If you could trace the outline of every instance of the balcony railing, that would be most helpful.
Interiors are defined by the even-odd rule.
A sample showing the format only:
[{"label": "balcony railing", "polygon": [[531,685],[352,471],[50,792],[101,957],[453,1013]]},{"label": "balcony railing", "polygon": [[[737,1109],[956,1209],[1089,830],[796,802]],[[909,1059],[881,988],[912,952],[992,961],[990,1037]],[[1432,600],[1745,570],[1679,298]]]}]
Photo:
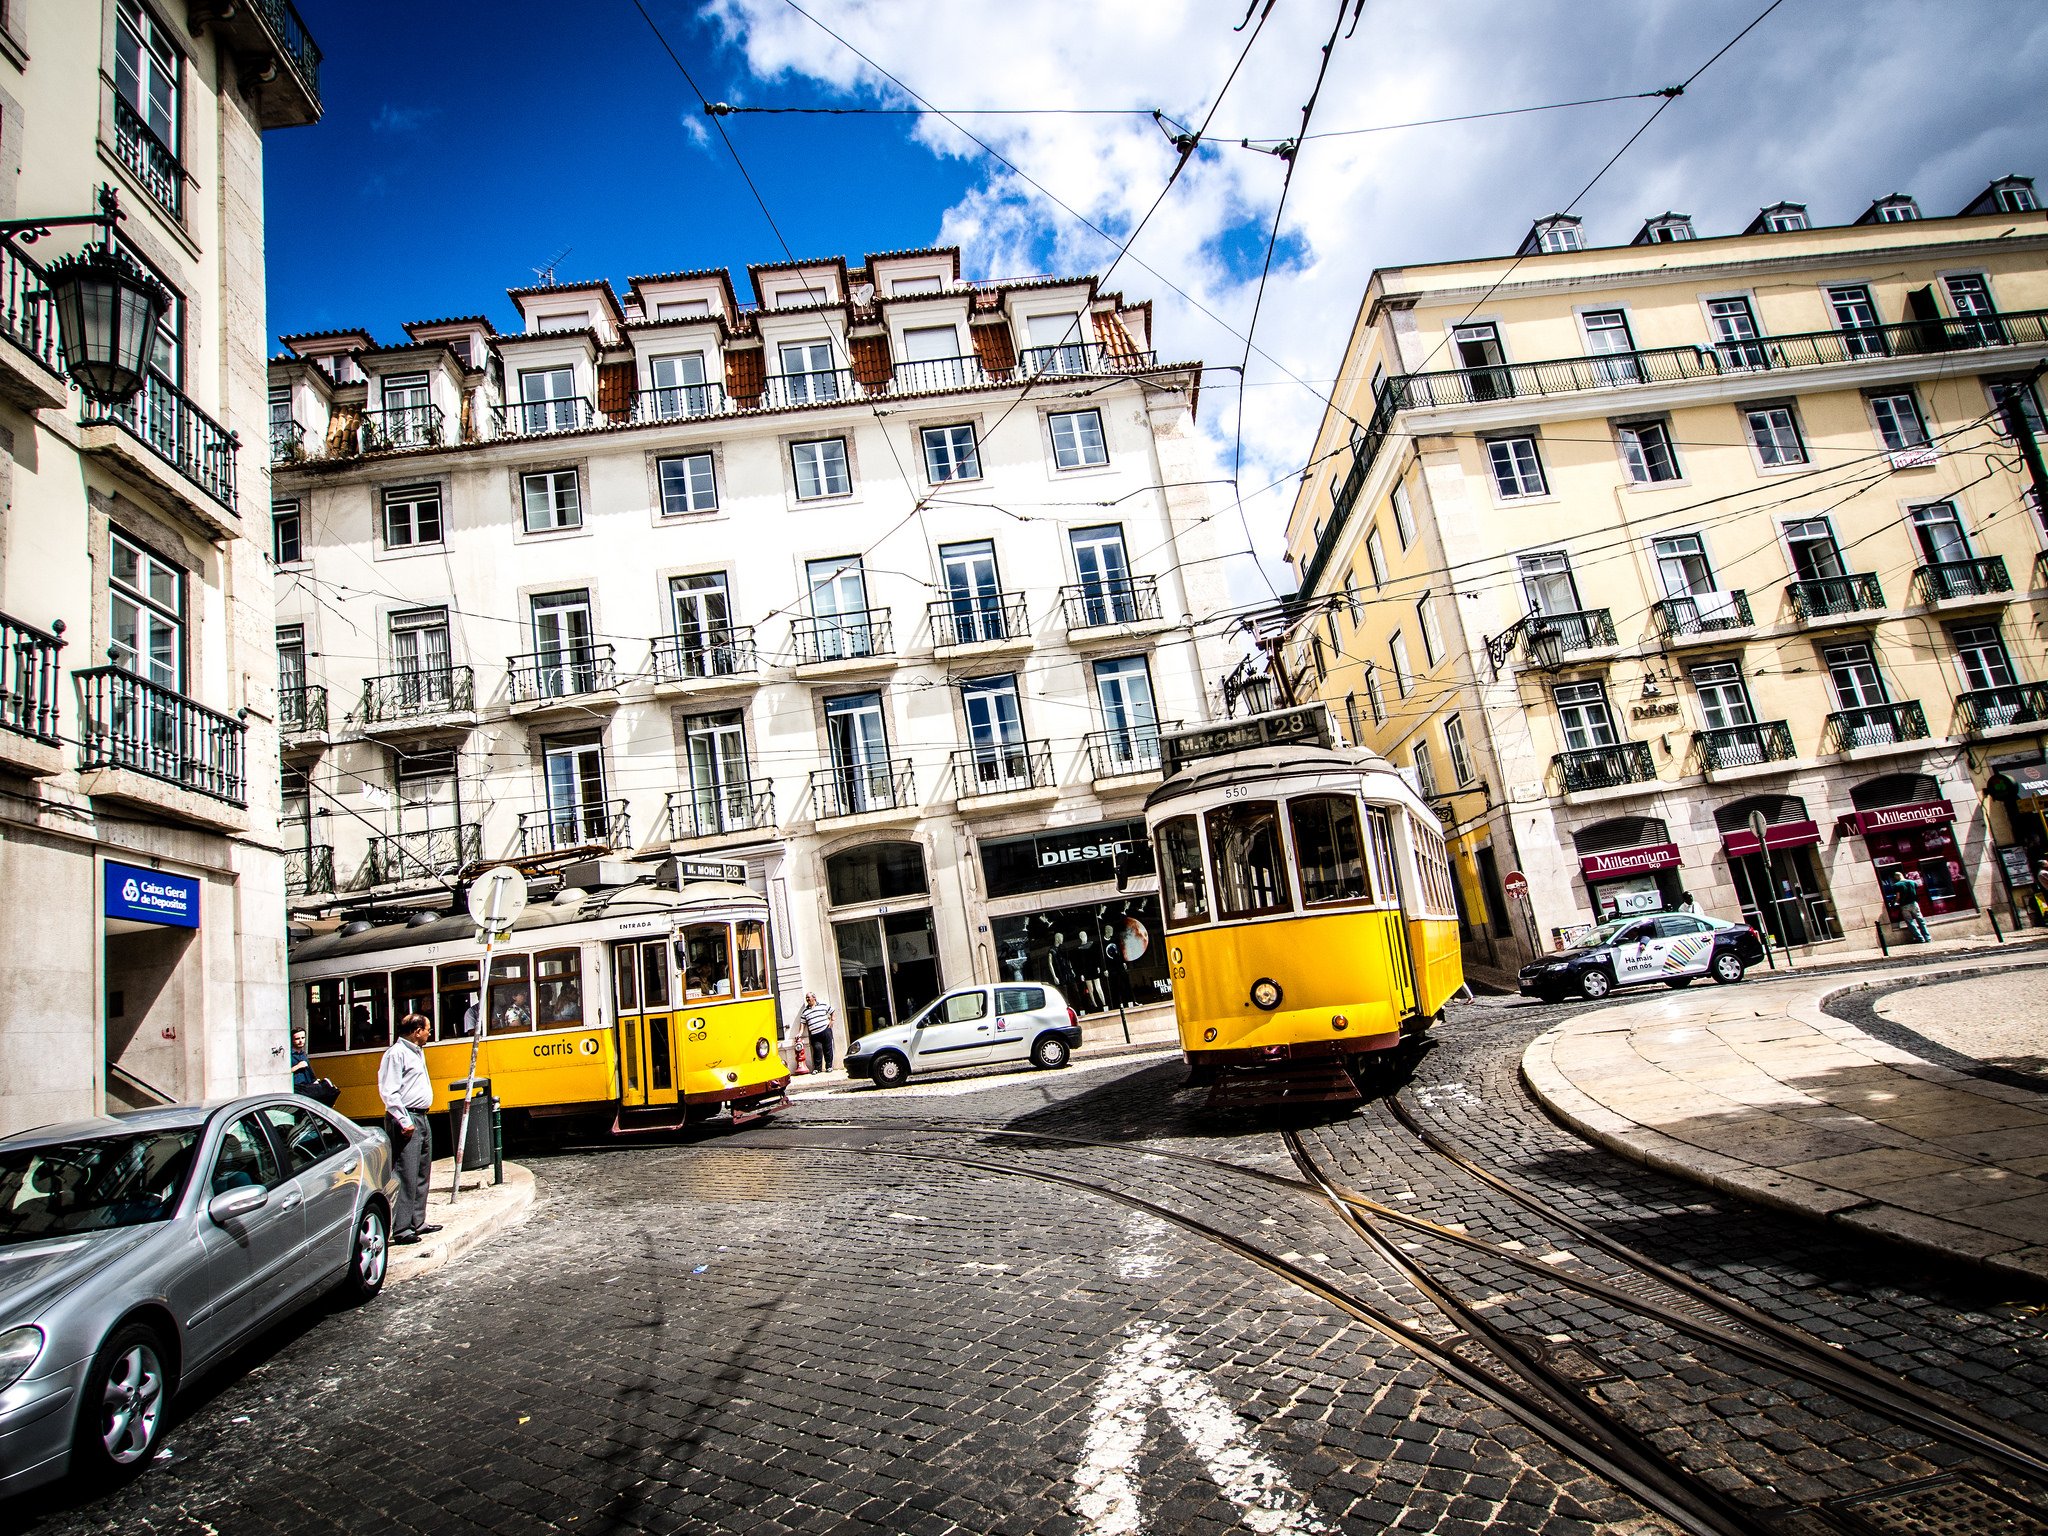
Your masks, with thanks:
[{"label": "balcony railing", "polygon": [[80,419],[83,424],[115,423],[145,445],[226,509],[235,510],[237,437],[214,421],[166,379],[152,371],[139,393],[123,404],[108,404],[84,399]]},{"label": "balcony railing", "polygon": [[245,807],[244,750],[246,727],[239,721],[118,667],[110,666],[75,672],[82,696],[80,768],[114,767],[128,770],[235,805]]},{"label": "balcony railing", "polygon": [[1023,593],[1011,592],[934,600],[927,608],[934,647],[943,648],[1025,639],[1029,634],[1027,601]]},{"label": "balcony railing", "polygon": [[388,723],[449,714],[474,712],[474,672],[468,665],[388,673],[366,679],[361,714],[368,723]]},{"label": "balcony railing", "polygon": [[1956,730],[1958,734],[1973,735],[2010,726],[2048,722],[2048,684],[2031,683],[1965,691],[1956,698]]},{"label": "balcony railing", "polygon": [[1018,354],[1020,371],[1027,376],[1109,373],[1138,370],[1156,366],[1156,354],[1148,351],[1114,351],[1098,344],[1077,342],[1053,346],[1025,348]]},{"label": "balcony railing", "polygon": [[0,613],[0,728],[51,746],[61,745],[58,730],[59,654],[64,646],[62,639]]},{"label": "balcony railing", "polygon": [[668,837],[671,841],[726,835],[735,833],[772,830],[776,824],[772,780],[761,778],[731,784],[672,791],[667,796]]},{"label": "balcony railing", "polygon": [[1341,536],[1374,463],[1389,437],[1399,408],[1391,381],[1378,394],[1371,419],[1355,436],[1351,468],[1335,493],[1333,512],[1321,539],[1302,567],[1300,593],[1307,594],[1314,592]]},{"label": "balcony railing", "polygon": [[1660,632],[1666,638],[1685,637],[1750,627],[1754,619],[1745,590],[1733,590],[1668,598],[1658,601],[1652,609]]},{"label": "balcony railing", "polygon": [[912,761],[906,758],[892,761],[844,764],[814,771],[809,775],[814,818],[821,820],[884,811],[916,808],[917,802]]},{"label": "balcony railing", "polygon": [[724,414],[728,408],[726,392],[721,385],[706,383],[655,388],[638,392],[633,399],[631,419],[637,423],[683,420]]},{"label": "balcony railing", "polygon": [[852,373],[844,369],[827,369],[768,376],[760,403],[760,409],[779,409],[844,400],[864,398],[867,393],[858,387]]},{"label": "balcony railing", "polygon": [[1696,737],[1704,768],[1710,772],[1792,760],[1796,753],[1788,723],[1783,720],[1701,730]]},{"label": "balcony railing", "polygon": [[509,402],[494,408],[498,436],[504,437],[528,437],[588,429],[596,424],[596,413],[591,401],[580,396],[539,401]]},{"label": "balcony railing", "polygon": [[177,155],[160,139],[117,89],[113,93],[116,154],[122,163],[142,184],[147,192],[176,219],[182,221],[182,194],[185,175]]},{"label": "balcony railing", "polygon": [[254,10],[263,20],[284,54],[303,81],[308,92],[317,102],[319,94],[319,67],[323,54],[308,33],[291,0],[253,0]]},{"label": "balcony railing", "polygon": [[482,862],[481,824],[463,823],[459,825],[376,835],[371,838],[367,871],[370,885],[390,885],[422,880],[449,880]]},{"label": "balcony railing", "polygon": [[615,849],[627,846],[631,839],[627,803],[622,799],[603,803],[580,803],[520,814],[518,822],[519,854],[528,856],[593,846]]},{"label": "balcony railing", "polygon": [[285,850],[285,875],[287,894],[293,896],[329,894],[335,892],[334,849],[326,845],[309,845]]},{"label": "balcony railing", "polygon": [[2036,590],[2048,588],[2048,550],[2044,550],[2035,557],[2033,569],[2032,585]]},{"label": "balcony railing", "polygon": [[1043,741],[1026,741],[1013,743],[981,745],[955,750],[950,757],[956,795],[958,799],[1052,788],[1056,785],[1050,743]]},{"label": "balcony railing", "polygon": [[1532,615],[1529,620],[1524,645],[1525,654],[1532,662],[1541,658],[1547,648],[1560,655],[1616,646],[1616,632],[1610,610],[1602,609]]},{"label": "balcony railing", "polygon": [[1091,777],[1099,779],[1130,775],[1162,772],[1160,729],[1157,725],[1125,727],[1088,733],[1084,738],[1084,747],[1089,759]]},{"label": "balcony railing", "polygon": [[993,382],[976,357],[956,356],[947,358],[895,362],[890,390],[901,395],[977,387]]},{"label": "balcony railing", "polygon": [[15,344],[32,355],[58,379],[64,377],[59,345],[59,332],[54,306],[48,293],[43,270],[37,262],[19,249],[11,239],[0,238],[0,327]]},{"label": "balcony railing", "polygon": [[440,446],[444,439],[444,417],[440,407],[431,403],[390,407],[363,412],[362,447],[364,452],[380,452]]},{"label": "balcony railing", "polygon": [[1839,576],[1796,580],[1788,584],[1788,592],[1795,612],[1802,621],[1882,610],[1886,603],[1879,578],[1870,572]]},{"label": "balcony railing", "polygon": [[1140,575],[1118,580],[1065,586],[1059,590],[1066,626],[1070,630],[1156,621],[1162,616],[1156,576]]},{"label": "balcony railing", "polygon": [[838,615],[796,621],[792,627],[799,666],[891,656],[894,652],[892,623],[887,610],[854,610]]},{"label": "balcony railing", "polygon": [[657,682],[677,682],[752,675],[759,668],[754,630],[751,626],[731,626],[695,633],[658,636],[652,643],[653,668]]},{"label": "balcony railing", "polygon": [[281,421],[273,419],[269,424],[270,462],[274,465],[301,462],[307,457],[305,442],[306,428],[295,419]]},{"label": "balcony railing", "polygon": [[2012,592],[2012,583],[2003,556],[1992,556],[1965,560],[1930,563],[1916,567],[1913,578],[1916,595],[1921,602],[1930,603],[2008,593]]},{"label": "balcony railing", "polygon": [[1528,396],[1543,396],[1709,377],[1720,371],[1711,352],[1701,347],[1675,347],[1584,357],[1398,375],[1387,381],[1399,409],[1430,408],[1485,403]]},{"label": "balcony railing", "polygon": [[1564,790],[1569,793],[1615,788],[1631,784],[1652,782],[1656,779],[1655,765],[1647,742],[1627,741],[1608,746],[1565,751],[1556,755],[1553,760],[1559,770]]},{"label": "balcony railing", "polygon": [[281,686],[278,695],[278,723],[281,732],[288,735],[324,733],[328,728],[328,690],[320,685]]},{"label": "balcony railing", "polygon": [[616,686],[613,644],[606,642],[513,656],[508,659],[510,678],[510,701],[515,704],[541,702],[610,690]]},{"label": "balcony railing", "polygon": [[1921,703],[1909,700],[1843,710],[1828,714],[1825,730],[1826,750],[1841,751],[1927,739],[1930,734]]}]

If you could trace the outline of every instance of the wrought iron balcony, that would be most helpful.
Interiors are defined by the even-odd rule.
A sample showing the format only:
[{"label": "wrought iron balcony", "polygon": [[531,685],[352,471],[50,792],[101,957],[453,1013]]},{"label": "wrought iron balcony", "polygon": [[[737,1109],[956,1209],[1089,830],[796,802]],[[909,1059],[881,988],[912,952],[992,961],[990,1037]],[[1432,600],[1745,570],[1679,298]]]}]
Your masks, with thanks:
[{"label": "wrought iron balcony", "polygon": [[2003,557],[1992,556],[1957,561],[1939,562],[1920,565],[1914,571],[1914,589],[1920,602],[1929,603],[2011,593],[2012,583]]},{"label": "wrought iron balcony", "polygon": [[476,823],[462,823],[458,825],[375,835],[371,838],[367,868],[368,882],[373,885],[392,885],[424,880],[450,880],[482,862],[481,825]]},{"label": "wrought iron balcony", "polygon": [[638,392],[633,399],[631,418],[635,423],[644,423],[691,419],[725,414],[728,409],[727,395],[722,385],[705,383],[654,388]]},{"label": "wrought iron balcony", "polygon": [[2048,588],[2048,550],[2044,550],[2036,556],[2033,569],[2032,585],[2036,590]]},{"label": "wrought iron balcony", "polygon": [[943,648],[1028,639],[1028,602],[1020,591],[933,600],[927,610],[934,647]]},{"label": "wrought iron balcony", "polygon": [[616,686],[613,644],[605,642],[512,656],[508,660],[511,704],[527,704],[611,690]]},{"label": "wrought iron balcony", "polygon": [[2048,684],[2031,683],[1965,691],[1956,697],[1955,728],[1958,734],[1974,735],[2011,726],[2048,722]]},{"label": "wrought iron balcony", "polygon": [[1398,375],[1387,380],[1398,410],[1488,403],[1522,397],[1554,395],[1709,377],[1720,371],[1713,353],[1703,347],[1687,346],[1543,361]]},{"label": "wrought iron balcony", "polygon": [[1751,608],[1745,590],[1734,590],[1661,599],[1653,606],[1653,613],[1660,632],[1666,638],[1680,638],[1750,627],[1753,623]]},{"label": "wrought iron balcony", "polygon": [[1743,725],[1702,730],[1696,737],[1704,768],[1710,772],[1792,760],[1795,755],[1794,741],[1787,721],[1769,721]]},{"label": "wrought iron balcony", "polygon": [[388,407],[363,413],[362,448],[364,452],[392,451],[441,446],[444,434],[444,417],[440,407],[431,403]]},{"label": "wrought iron balcony", "polygon": [[915,809],[917,805],[913,766],[909,758],[895,761],[845,764],[812,771],[809,777],[814,819],[821,820],[887,811]]},{"label": "wrought iron balcony", "polygon": [[467,666],[451,666],[378,675],[366,679],[361,711],[363,719],[371,724],[396,722],[450,714],[472,713],[475,708],[473,670]]},{"label": "wrought iron balcony", "polygon": [[1826,751],[1841,751],[1928,739],[1930,733],[1921,704],[1917,701],[1907,700],[1843,710],[1828,714],[1825,730]]},{"label": "wrought iron balcony", "polygon": [[796,621],[792,627],[799,666],[893,656],[893,626],[887,610],[854,610],[837,615]]},{"label": "wrought iron balcony", "polygon": [[1354,435],[1351,467],[1334,494],[1333,512],[1322,537],[1302,567],[1300,593],[1314,593],[1337,546],[1364,485],[1391,432],[1401,404],[1392,379],[1379,391],[1371,420]]},{"label": "wrought iron balcony", "polygon": [[56,379],[64,380],[57,319],[41,266],[8,239],[0,238],[0,328],[16,345],[37,359]]},{"label": "wrought iron balcony", "polygon": [[75,672],[82,703],[80,768],[114,767],[128,770],[241,807],[246,806],[244,767],[245,726],[239,721],[119,667],[109,666]]},{"label": "wrought iron balcony", "polygon": [[666,797],[668,839],[674,841],[773,829],[776,824],[772,781],[763,777],[732,784],[672,791]]},{"label": "wrought iron balcony", "polygon": [[993,382],[975,356],[957,356],[947,358],[895,362],[890,389],[896,394],[911,394],[977,387]]},{"label": "wrought iron balcony", "polygon": [[1097,779],[1162,772],[1160,728],[1154,725],[1089,732],[1084,738],[1084,747],[1089,759],[1091,777]]},{"label": "wrought iron balcony", "polygon": [[278,722],[280,731],[287,735],[320,734],[328,730],[328,690],[320,685],[281,686],[278,693]]},{"label": "wrought iron balcony", "polygon": [[518,821],[518,846],[522,857],[588,847],[621,849],[631,842],[627,801],[580,803],[520,814]]},{"label": "wrought iron balcony", "polygon": [[590,400],[578,396],[540,401],[508,402],[494,409],[498,437],[531,437],[588,429],[596,424],[595,408]]},{"label": "wrought iron balcony", "polygon": [[1564,791],[1574,793],[1621,787],[1631,784],[1653,782],[1657,776],[1649,745],[1645,742],[1629,741],[1607,746],[1564,751],[1552,758],[1559,771]]},{"label": "wrought iron balcony", "polygon": [[282,421],[272,420],[269,424],[270,462],[274,465],[302,462],[307,456],[305,441],[305,427],[295,419]]},{"label": "wrought iron balcony", "polygon": [[308,845],[285,850],[285,875],[287,894],[291,896],[331,894],[335,891],[334,849],[326,845]]},{"label": "wrought iron balcony", "polygon": [[155,133],[117,88],[112,92],[116,156],[157,202],[177,220],[182,222],[182,197],[185,174],[178,157]]},{"label": "wrought iron balcony", "polygon": [[758,667],[755,632],[752,626],[725,626],[704,631],[660,636],[652,642],[653,668],[657,682],[682,682],[753,675]]},{"label": "wrought iron balcony", "polygon": [[267,27],[289,65],[298,75],[317,108],[319,97],[319,68],[323,54],[311,37],[291,0],[252,0],[254,11]]},{"label": "wrought iron balcony", "polygon": [[1055,788],[1052,749],[1046,741],[1025,741],[1013,743],[982,745],[954,750],[950,757],[957,799]]},{"label": "wrought iron balcony", "polygon": [[82,425],[117,424],[204,491],[214,501],[232,512],[236,507],[236,435],[223,428],[166,379],[152,371],[140,392],[125,403],[110,404],[83,399],[80,418]]},{"label": "wrought iron balcony", "polygon": [[58,637],[0,613],[0,728],[51,746],[60,746],[58,707],[59,654],[65,643]]},{"label": "wrought iron balcony", "polygon": [[845,369],[826,369],[769,376],[765,381],[765,389],[760,401],[760,409],[781,409],[810,404],[822,404],[865,397],[866,392],[859,388],[852,373]]},{"label": "wrought iron balcony", "polygon": [[1603,609],[1530,615],[1525,633],[1524,656],[1533,664],[1544,664],[1545,658],[1615,646],[1618,642],[1610,610]]},{"label": "wrought iron balcony", "polygon": [[1156,354],[1149,351],[1113,350],[1096,343],[1078,341],[1054,346],[1025,348],[1018,353],[1018,369],[1026,376],[1116,373],[1156,367]]},{"label": "wrought iron balcony", "polygon": [[1125,625],[1160,620],[1162,616],[1156,576],[1138,575],[1119,580],[1071,585],[1060,588],[1060,598],[1068,631],[1114,625]]},{"label": "wrought iron balcony", "polygon": [[1870,572],[1839,576],[1796,580],[1788,584],[1788,593],[1798,618],[1806,621],[1882,610],[1886,603],[1879,578]]}]

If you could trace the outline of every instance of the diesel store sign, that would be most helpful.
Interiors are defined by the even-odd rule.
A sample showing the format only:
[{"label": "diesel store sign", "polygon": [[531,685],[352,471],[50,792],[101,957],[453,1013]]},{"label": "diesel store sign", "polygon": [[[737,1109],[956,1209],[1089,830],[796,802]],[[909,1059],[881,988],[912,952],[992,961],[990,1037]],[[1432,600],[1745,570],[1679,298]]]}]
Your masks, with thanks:
[{"label": "diesel store sign", "polygon": [[1129,874],[1150,874],[1153,866],[1142,820],[1103,823],[1008,839],[985,840],[979,845],[988,896],[994,898],[1115,880],[1121,857]]}]

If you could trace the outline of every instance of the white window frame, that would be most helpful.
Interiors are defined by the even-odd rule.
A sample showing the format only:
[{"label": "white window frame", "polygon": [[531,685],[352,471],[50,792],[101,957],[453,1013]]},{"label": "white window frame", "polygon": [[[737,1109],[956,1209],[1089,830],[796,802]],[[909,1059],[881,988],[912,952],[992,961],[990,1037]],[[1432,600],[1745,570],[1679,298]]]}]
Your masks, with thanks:
[{"label": "white window frame", "polygon": [[[657,457],[655,465],[656,485],[662,517],[674,517],[714,512],[718,510],[715,456],[709,449],[695,452]],[[678,466],[677,482],[672,485],[671,466]],[[681,498],[672,495],[672,491],[680,488]]]},{"label": "white window frame", "polygon": [[[301,505],[297,499],[272,503],[273,562],[281,567],[306,563]],[[279,529],[288,519],[293,529],[292,537],[298,552],[288,560],[283,556]]]},{"label": "white window frame", "polygon": [[[129,672],[176,693],[184,692],[187,636],[186,601],[187,572],[116,528],[110,530],[110,557],[107,584],[109,607],[109,659]],[[169,637],[168,677],[160,674],[154,663],[154,649],[148,637],[159,633]],[[133,641],[121,639],[114,632],[121,627],[117,611],[123,606],[133,611]],[[123,580],[113,569],[124,552],[136,563],[135,580]],[[154,589],[153,577],[168,579],[169,599]]]},{"label": "white window frame", "polygon": [[[379,499],[381,545],[388,553],[445,547],[446,519],[442,488],[437,484],[382,487]],[[433,535],[429,538],[420,536],[420,509],[430,505],[433,509]],[[406,507],[406,538],[394,541],[393,512]]]},{"label": "white window frame", "polygon": [[1763,217],[1766,232],[1797,232],[1809,230],[1811,226],[1808,212],[1802,208],[1786,208],[1767,211]]},{"label": "white window frame", "polygon": [[1466,738],[1461,716],[1454,713],[1445,718],[1443,729],[1447,753],[1455,783],[1461,787],[1472,783],[1474,773],[1468,743]]},{"label": "white window frame", "polygon": [[[1106,467],[1110,461],[1102,414],[1099,407],[1070,412],[1047,412],[1046,419],[1056,469],[1065,472]],[[1086,419],[1093,417],[1094,433],[1092,445],[1081,425]],[[1068,447],[1062,448],[1062,423],[1072,423],[1067,429]],[[1088,457],[1091,446],[1100,457]],[[1067,462],[1068,455],[1072,455],[1072,462]]]},{"label": "white window frame", "polygon": [[1384,725],[1388,717],[1378,674],[1377,664],[1368,663],[1365,669],[1365,679],[1368,701],[1375,725]]},{"label": "white window frame", "polygon": [[1366,534],[1365,545],[1369,568],[1376,591],[1383,589],[1389,579],[1379,527],[1376,521]]},{"label": "white window frame", "polygon": [[1436,619],[1432,595],[1425,593],[1416,603],[1419,630],[1422,640],[1427,665],[1433,669],[1443,658],[1443,643]]},{"label": "white window frame", "polygon": [[[1867,392],[1863,398],[1877,437],[1886,450],[1893,453],[1907,453],[1931,447],[1931,437],[1915,391],[1908,383]],[[1881,409],[1881,402],[1895,402],[1902,398],[1907,402],[1909,433],[1901,435],[1895,431],[1900,419],[1896,409]]]},{"label": "white window frame", "polygon": [[1425,799],[1433,799],[1438,796],[1439,790],[1431,747],[1427,741],[1418,739],[1411,746],[1411,758],[1417,778],[1417,786]]},{"label": "white window frame", "polygon": [[[841,436],[793,441],[789,448],[796,498],[800,501],[818,501],[847,498],[852,494],[851,468],[847,440]],[[815,488],[807,493],[805,487],[807,466]],[[834,485],[832,472],[836,461],[839,484]],[[804,450],[817,450],[808,455]],[[836,457],[830,450],[837,449]]]},{"label": "white window frame", "polygon": [[1413,690],[1415,679],[1405,637],[1398,627],[1390,633],[1388,644],[1390,658],[1399,696],[1405,699]]},{"label": "white window frame", "polygon": [[[1621,459],[1631,485],[1638,486],[1681,484],[1685,478],[1667,420],[1661,417],[1616,422],[1614,428]],[[1660,442],[1668,474],[1655,474],[1648,446],[1651,441]]]},{"label": "white window frame", "polygon": [[2039,210],[2040,205],[2033,189],[2022,184],[1996,187],[1993,194],[1994,206],[1999,214],[2015,214]]},{"label": "white window frame", "polygon": [[[1739,406],[1753,459],[1760,475],[1802,471],[1810,467],[1811,457],[1794,403],[1788,400],[1760,402]],[[1771,416],[1782,412],[1796,457],[1785,457],[1785,440],[1773,424],[1768,432],[1759,432],[1758,418]]]},{"label": "white window frame", "polygon": [[934,485],[981,479],[978,436],[973,423],[953,423],[919,428],[919,439],[928,482]]},{"label": "white window frame", "polygon": [[[1506,502],[1547,497],[1550,491],[1535,433],[1519,433],[1490,437],[1482,441],[1489,462],[1489,476],[1496,500]],[[1515,447],[1527,444],[1527,464],[1523,463]],[[1503,471],[1510,473],[1515,489],[1507,489],[1503,480]],[[1529,472],[1533,465],[1534,489],[1529,488]],[[1505,460],[1497,450],[1506,449],[1508,456]]]},{"label": "white window frame", "polygon": [[526,471],[521,473],[521,500],[524,531],[531,535],[577,530],[583,526],[579,472],[573,467]]},{"label": "white window frame", "polygon": [[1410,499],[1403,482],[1397,481],[1390,490],[1389,501],[1401,550],[1405,553],[1415,542],[1417,532]]}]

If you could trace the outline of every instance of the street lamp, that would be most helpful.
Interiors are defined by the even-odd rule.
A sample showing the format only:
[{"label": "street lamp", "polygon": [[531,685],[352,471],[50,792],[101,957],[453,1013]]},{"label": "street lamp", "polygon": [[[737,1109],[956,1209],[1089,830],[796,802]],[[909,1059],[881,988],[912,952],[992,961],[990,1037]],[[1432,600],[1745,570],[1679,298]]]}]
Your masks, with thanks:
[{"label": "street lamp", "polygon": [[112,234],[121,214],[113,188],[102,185],[98,192],[99,213],[0,223],[0,235],[19,235],[25,245],[62,226],[95,225],[103,229],[101,242],[51,263],[42,275],[56,313],[60,347],[67,375],[87,397],[106,405],[122,405],[134,397],[145,382],[158,327],[171,301],[165,289],[113,245]]}]

